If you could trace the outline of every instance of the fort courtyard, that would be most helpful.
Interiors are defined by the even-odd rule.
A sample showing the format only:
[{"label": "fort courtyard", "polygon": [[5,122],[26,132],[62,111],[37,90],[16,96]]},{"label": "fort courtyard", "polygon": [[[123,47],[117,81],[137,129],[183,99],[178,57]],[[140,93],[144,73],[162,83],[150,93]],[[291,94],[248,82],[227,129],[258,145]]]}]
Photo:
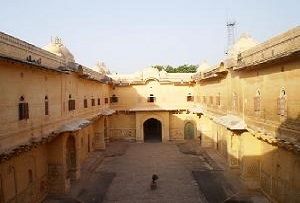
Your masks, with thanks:
[{"label": "fort courtyard", "polygon": [[[0,33],[0,203],[16,203],[103,202],[107,203],[118,202],[180,202],[184,203],[205,202],[257,202],[300,203],[300,27],[296,26],[282,31],[260,43],[249,34],[241,34],[233,39],[233,29],[236,23],[231,21],[226,24],[228,31],[228,48],[225,55],[212,64],[204,60],[200,64],[190,65],[186,64],[175,68],[169,65],[157,65],[142,67],[131,73],[123,73],[113,72],[102,60],[93,67],[82,64],[77,58],[79,52],[74,52],[66,46],[62,38],[53,36],[49,43],[39,46],[5,32]],[[123,33],[124,29],[112,41],[119,42],[119,36],[126,35],[126,39],[137,38],[134,33]],[[141,57],[132,44],[132,49],[121,52],[125,55],[132,52],[136,54],[133,61],[139,61]],[[84,53],[83,60],[93,55],[92,46],[96,39]],[[206,54],[214,53],[214,44],[198,49],[205,49]],[[151,48],[152,41],[145,37],[142,41]],[[111,30],[98,29],[97,35],[103,35]],[[30,34],[34,30],[41,31],[32,27],[21,32]],[[93,23],[95,19],[91,18],[85,25],[87,29]],[[85,27],[76,25],[76,31],[81,32]],[[91,31],[82,42],[93,36]],[[67,24],[62,30],[68,29],[72,26]],[[107,42],[103,39],[101,46],[106,46]],[[165,51],[157,49],[160,55]],[[55,23],[64,22],[62,18]],[[172,34],[164,39],[172,38]],[[219,39],[214,39],[217,45]]]},{"label": "fort courtyard", "polygon": [[[75,200],[86,202],[222,202],[229,199],[244,202],[268,202],[267,198],[262,195],[258,190],[249,190],[238,177],[236,171],[231,171],[219,155],[213,150],[204,150],[197,146],[197,143],[191,142],[179,144],[179,148],[173,143],[164,144],[156,142],[139,144],[124,142],[115,142],[107,147],[109,152],[97,152],[91,155],[84,163],[82,170],[86,177],[82,177],[67,195],[50,196],[45,202],[54,202],[65,201],[76,202]],[[159,174],[158,188],[152,191],[149,186],[152,173]],[[208,180],[211,184],[206,184]]]}]

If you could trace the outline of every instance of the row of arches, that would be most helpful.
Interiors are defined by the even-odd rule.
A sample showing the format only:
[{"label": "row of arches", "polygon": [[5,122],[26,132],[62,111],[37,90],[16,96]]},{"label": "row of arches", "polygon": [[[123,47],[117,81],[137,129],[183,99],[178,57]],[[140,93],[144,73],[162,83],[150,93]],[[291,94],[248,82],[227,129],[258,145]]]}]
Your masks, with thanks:
[{"label": "row of arches", "polygon": [[[66,153],[65,159],[66,167],[66,178],[70,180],[72,184],[76,179],[76,173],[81,160],[77,157],[81,155],[78,152],[78,145],[76,148],[76,139],[74,134],[70,134],[67,138],[65,143]],[[88,132],[87,137],[87,141],[85,150],[88,150],[85,152],[89,153],[93,151],[93,147],[91,135]],[[108,139],[108,122],[106,116],[103,121],[103,128],[104,126],[103,133],[104,139]],[[81,144],[81,148],[82,148],[84,144],[84,140],[82,136],[81,139],[77,140]]]}]

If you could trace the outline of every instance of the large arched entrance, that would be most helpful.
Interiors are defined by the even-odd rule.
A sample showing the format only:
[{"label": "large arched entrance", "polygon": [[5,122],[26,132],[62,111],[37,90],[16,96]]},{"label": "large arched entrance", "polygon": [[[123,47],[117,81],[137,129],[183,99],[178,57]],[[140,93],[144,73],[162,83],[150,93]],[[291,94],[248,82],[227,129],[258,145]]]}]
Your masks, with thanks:
[{"label": "large arched entrance", "polygon": [[76,149],[75,140],[74,136],[69,136],[66,143],[66,148],[67,150],[66,155],[67,173],[67,178],[70,178],[71,182],[72,181],[76,180]]},{"label": "large arched entrance", "polygon": [[144,141],[147,142],[161,142],[162,140],[162,125],[160,121],[156,119],[152,118],[146,120],[143,125],[144,137]]},{"label": "large arched entrance", "polygon": [[194,139],[195,135],[194,124],[190,122],[188,122],[185,124],[184,131],[184,139]]}]

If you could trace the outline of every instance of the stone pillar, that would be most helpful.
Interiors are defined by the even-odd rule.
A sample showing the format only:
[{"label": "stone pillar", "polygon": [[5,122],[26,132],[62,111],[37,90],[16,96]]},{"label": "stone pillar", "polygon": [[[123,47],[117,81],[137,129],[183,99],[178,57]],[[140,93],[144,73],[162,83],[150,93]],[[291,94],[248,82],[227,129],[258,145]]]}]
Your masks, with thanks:
[{"label": "stone pillar", "polygon": [[143,123],[142,116],[140,112],[136,112],[135,116],[136,114],[136,142],[140,142],[138,143],[144,142],[143,131]]},{"label": "stone pillar", "polygon": [[80,135],[79,137],[79,133],[78,131],[76,132],[70,133],[70,135],[72,135],[75,139],[75,143],[76,159],[76,167],[74,169],[74,177],[72,181],[80,179],[81,173],[81,169],[80,154],[79,150],[81,150],[81,146],[80,148],[81,143],[81,139],[79,139]]},{"label": "stone pillar", "polygon": [[65,139],[63,139],[65,135],[63,132],[62,134],[58,135],[53,141],[47,144],[48,164],[48,192],[51,194],[60,194],[68,192],[71,183],[66,180],[66,151],[64,146],[65,144]]},{"label": "stone pillar", "polygon": [[169,119],[170,121],[169,116],[169,112],[163,112],[162,117],[161,123],[162,125],[162,141],[163,143],[171,141],[170,140],[170,134]]},{"label": "stone pillar", "polygon": [[237,134],[231,131],[227,130],[228,131],[227,136],[227,143],[228,155],[227,160],[230,168],[237,168],[239,167],[239,163],[240,159],[239,154],[240,145],[239,138],[240,136]]},{"label": "stone pillar", "polygon": [[242,142],[241,143],[241,151],[242,155],[241,166],[241,177],[245,182],[248,186],[250,188],[254,189],[259,188],[260,170],[261,147],[261,142],[254,137],[249,133],[247,132],[241,135]]},{"label": "stone pillar", "polygon": [[110,135],[109,122],[109,116],[104,116],[103,125],[103,134],[105,143],[109,143],[110,139]]},{"label": "stone pillar", "polygon": [[212,148],[214,145],[214,141],[213,141],[211,125],[212,125],[210,120],[206,117],[205,116],[201,116],[199,123],[199,129],[201,136],[201,146],[203,147],[207,147]]},{"label": "stone pillar", "polygon": [[[71,182],[80,178],[80,172],[79,153],[78,146],[80,143],[76,138],[77,133],[62,133],[55,138],[52,142],[48,143],[47,147],[48,161],[48,186],[50,194],[61,194],[66,193],[70,190]],[[68,144],[67,141],[70,136],[73,136],[74,140]]]},{"label": "stone pillar", "polygon": [[93,144],[94,150],[104,150],[106,147],[104,136],[104,125],[103,118],[98,119],[93,125],[94,127],[94,137]]}]

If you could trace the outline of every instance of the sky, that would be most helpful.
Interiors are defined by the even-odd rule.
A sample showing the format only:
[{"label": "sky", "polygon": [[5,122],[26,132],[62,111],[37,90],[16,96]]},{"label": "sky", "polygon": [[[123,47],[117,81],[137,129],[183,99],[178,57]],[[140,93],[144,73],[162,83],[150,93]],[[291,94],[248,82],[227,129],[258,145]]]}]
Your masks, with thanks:
[{"label": "sky", "polygon": [[131,73],[155,65],[168,65],[176,66],[184,64],[199,64],[205,60],[210,64],[218,63],[223,58],[227,45],[227,38],[226,21],[231,20],[236,20],[235,34],[236,39],[242,33],[248,33],[258,41],[262,42],[273,36],[286,31],[300,24],[300,0],[294,0],[241,0],[211,1],[191,0],[153,0],[149,1],[141,0],[80,0],[54,0],[50,1],[32,0],[3,0],[1,4],[0,21],[0,31],[7,33],[37,46],[42,47],[49,43],[51,38],[57,36],[61,38],[63,42],[75,57],[76,62],[93,68],[98,61],[105,62],[111,71],[122,73]]}]

